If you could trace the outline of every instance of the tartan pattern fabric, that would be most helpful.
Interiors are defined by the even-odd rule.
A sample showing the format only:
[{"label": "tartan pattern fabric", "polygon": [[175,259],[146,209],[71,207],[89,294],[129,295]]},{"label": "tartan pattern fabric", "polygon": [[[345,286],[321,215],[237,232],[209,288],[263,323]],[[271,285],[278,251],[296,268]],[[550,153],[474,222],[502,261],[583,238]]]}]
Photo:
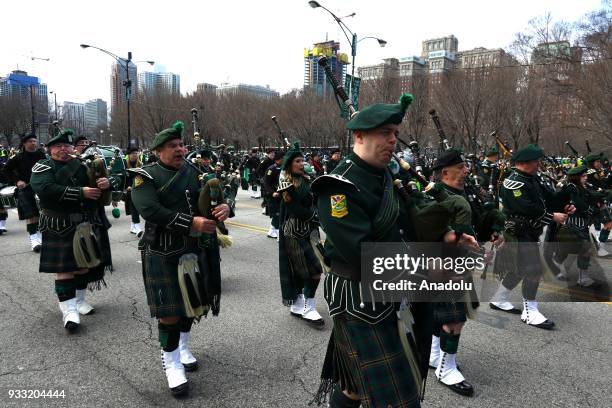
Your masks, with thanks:
[{"label": "tartan pattern fabric", "polygon": [[46,273],[51,273],[72,272],[80,270],[76,263],[73,248],[73,239],[75,231],[74,228],[69,232],[62,235],[46,229],[42,230],[42,246],[40,256],[39,272]]},{"label": "tartan pattern fabric", "polygon": [[294,277],[303,280],[322,274],[322,269],[317,257],[316,256],[311,242],[308,238],[304,239],[285,236],[284,242],[286,249],[291,272]]},{"label": "tartan pattern fabric", "polygon": [[[43,213],[40,218],[39,223],[39,230],[42,234],[42,246],[41,250],[39,272],[50,273],[73,272],[81,269],[77,265],[74,255],[73,244],[73,240],[76,228],[75,224],[68,220],[64,219],[50,218]],[[110,243],[108,232],[110,225],[106,219],[92,214],[92,223],[93,231],[98,240],[101,257],[101,264],[97,267],[99,271],[95,272],[88,281],[90,283],[97,281],[102,281],[104,275],[104,271],[112,267],[112,261]]]},{"label": "tartan pattern fabric", "polygon": [[159,318],[166,317],[181,316],[185,315],[183,300],[178,280],[178,257],[166,257],[154,254],[146,251],[143,257],[143,275],[146,294],[151,316]]},{"label": "tartan pattern fabric", "polygon": [[384,320],[376,324],[369,324],[346,313],[342,313],[333,317],[333,346],[328,352],[333,352],[334,381],[340,383],[341,388],[360,395],[363,408],[393,407],[408,408],[420,407],[420,402],[415,382],[399,336],[396,315],[392,314]]},{"label": "tartan pattern fabric", "polygon": [[35,217],[39,216],[39,210],[37,205],[34,191],[30,185],[29,185],[22,189],[16,189],[15,193],[15,197],[17,200],[17,207],[19,220],[24,220]]},{"label": "tartan pattern fabric", "polygon": [[466,322],[467,318],[467,306],[465,302],[437,302],[433,304],[434,316],[434,322],[438,325],[448,324],[451,323]]}]

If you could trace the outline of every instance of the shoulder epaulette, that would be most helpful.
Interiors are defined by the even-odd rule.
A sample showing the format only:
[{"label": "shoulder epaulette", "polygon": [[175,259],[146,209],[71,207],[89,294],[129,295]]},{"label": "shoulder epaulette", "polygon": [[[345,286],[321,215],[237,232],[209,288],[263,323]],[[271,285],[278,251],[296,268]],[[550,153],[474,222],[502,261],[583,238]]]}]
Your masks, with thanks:
[{"label": "shoulder epaulette", "polygon": [[325,185],[332,183],[341,183],[349,185],[353,187],[358,191],[359,191],[358,187],[352,182],[340,174],[335,174],[334,173],[330,174],[321,176],[314,180],[311,186],[313,193],[317,194],[322,190]]},{"label": "shoulder epaulette", "polygon": [[587,171],[587,173],[588,175],[597,173],[597,170],[593,169],[594,168],[589,168]]},{"label": "shoulder epaulette", "polygon": [[508,178],[506,178],[503,183],[503,187],[510,190],[513,190],[521,188],[524,184],[523,182],[512,180]]},{"label": "shoulder epaulette", "polygon": [[42,173],[51,169],[51,168],[52,167],[45,163],[48,160],[44,160],[37,162],[32,168],[32,173]]},{"label": "shoulder epaulette", "polygon": [[127,169],[127,171],[138,174],[144,176],[149,179],[153,180],[153,177],[143,168],[130,168],[132,169]]}]

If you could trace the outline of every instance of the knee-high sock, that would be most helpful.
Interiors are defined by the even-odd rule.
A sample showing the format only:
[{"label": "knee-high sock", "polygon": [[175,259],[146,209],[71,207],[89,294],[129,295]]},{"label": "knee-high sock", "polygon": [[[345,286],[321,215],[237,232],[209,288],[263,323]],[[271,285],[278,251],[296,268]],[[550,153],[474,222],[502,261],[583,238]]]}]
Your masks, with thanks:
[{"label": "knee-high sock", "polygon": [[305,280],[303,293],[305,298],[314,298],[320,281],[320,279],[314,279],[310,278]]},{"label": "knee-high sock", "polygon": [[38,222],[34,222],[36,223],[30,223],[26,225],[26,229],[27,231],[30,235],[35,234],[37,233],[38,229]]},{"label": "knee-high sock", "polygon": [[179,321],[179,326],[180,332],[181,332],[185,333],[190,332],[194,319],[194,318],[181,317]]},{"label": "knee-high sock", "polygon": [[86,274],[78,274],[80,275],[75,275],[75,288],[78,290],[84,290],[87,288],[88,282],[87,277],[86,279]]},{"label": "knee-high sock", "polygon": [[158,325],[159,337],[160,345],[163,350],[167,352],[171,352],[178,348],[180,335],[180,327],[179,323],[171,324],[166,324],[159,322]]},{"label": "knee-high sock", "polygon": [[75,298],[76,294],[75,279],[71,278],[72,279],[55,280],[55,291],[58,297],[59,302],[66,301]]},{"label": "knee-high sock", "polygon": [[452,334],[448,333],[441,329],[440,338],[440,349],[445,352],[451,354],[456,354],[458,349],[460,334]]}]

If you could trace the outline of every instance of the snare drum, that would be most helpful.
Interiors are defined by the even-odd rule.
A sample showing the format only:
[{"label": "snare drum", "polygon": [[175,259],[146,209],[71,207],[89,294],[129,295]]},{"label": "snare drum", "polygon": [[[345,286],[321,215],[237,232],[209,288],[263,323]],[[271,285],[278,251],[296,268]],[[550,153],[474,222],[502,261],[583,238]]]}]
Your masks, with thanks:
[{"label": "snare drum", "polygon": [[16,186],[8,186],[0,189],[0,201],[2,205],[6,208],[17,208],[17,202],[15,196]]}]

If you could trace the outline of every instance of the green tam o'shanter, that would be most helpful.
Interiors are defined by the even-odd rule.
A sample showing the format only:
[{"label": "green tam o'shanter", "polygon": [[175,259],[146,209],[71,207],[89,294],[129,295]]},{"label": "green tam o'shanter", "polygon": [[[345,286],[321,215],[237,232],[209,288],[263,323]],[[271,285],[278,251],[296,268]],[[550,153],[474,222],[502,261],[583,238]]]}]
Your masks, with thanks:
[{"label": "green tam o'shanter", "polygon": [[170,140],[177,139],[182,139],[182,136],[184,128],[184,123],[181,121],[177,121],[169,128],[165,129],[158,133],[155,137],[152,145],[149,149],[153,150],[161,146]]},{"label": "green tam o'shanter", "polygon": [[400,98],[399,103],[393,104],[373,104],[356,113],[351,120],[347,123],[346,128],[350,130],[371,130],[387,124],[391,124],[400,125],[409,106],[415,98],[410,93],[403,93]]},{"label": "green tam o'shanter", "polygon": [[580,175],[587,172],[587,170],[586,166],[582,165],[584,166],[578,166],[574,167],[568,171],[567,175],[569,176]]},{"label": "green tam o'shanter", "polygon": [[64,129],[64,130],[54,137],[47,142],[46,146],[49,147],[53,145],[62,143],[67,144],[71,144],[71,145],[75,143],[74,132],[72,129]]},{"label": "green tam o'shanter", "polygon": [[299,142],[296,141],[291,147],[285,154],[284,159],[282,165],[282,169],[286,171],[287,168],[292,162],[296,157],[303,156],[303,154],[301,150]]},{"label": "green tam o'shanter", "polygon": [[540,158],[544,157],[544,153],[541,148],[534,144],[530,144],[525,147],[517,150],[512,156],[511,159],[514,162],[526,162],[540,159]]},{"label": "green tam o'shanter", "polygon": [[586,156],[585,161],[587,163],[592,163],[598,160],[601,160],[602,157],[601,154],[590,154]]}]

